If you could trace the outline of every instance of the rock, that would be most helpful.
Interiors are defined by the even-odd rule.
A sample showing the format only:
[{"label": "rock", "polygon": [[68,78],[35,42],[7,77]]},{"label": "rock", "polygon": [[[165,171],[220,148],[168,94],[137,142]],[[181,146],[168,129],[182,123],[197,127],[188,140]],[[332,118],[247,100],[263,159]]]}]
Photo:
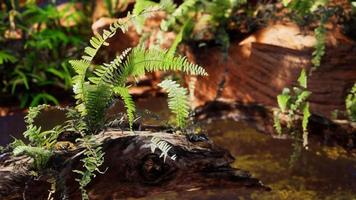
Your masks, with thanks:
[{"label": "rock", "polygon": [[[233,40],[226,56],[221,51],[218,47],[210,46],[199,48],[194,45],[186,45],[183,50],[190,60],[204,67],[211,76],[205,77],[198,77],[198,85],[196,83],[194,105],[195,107],[203,105],[207,102],[217,99],[228,102],[238,102],[248,104],[260,104],[268,106],[277,106],[276,96],[286,87],[290,87],[297,84],[297,79],[302,68],[309,70],[312,65],[310,61],[315,41],[314,37],[309,33],[302,30],[293,24],[275,24],[264,28],[240,42]],[[315,71],[312,74],[308,81],[308,89],[313,93],[310,98],[311,111],[315,114],[327,117],[331,116],[332,111],[336,110],[345,111],[345,98],[354,83],[356,79],[356,47],[355,42],[348,39],[341,34],[336,29],[330,31],[327,37],[327,51],[325,56],[323,57],[321,66]],[[224,86],[220,89],[222,94],[218,94],[220,84]]]},{"label": "rock", "polygon": [[[257,190],[269,190],[260,181],[252,177],[248,172],[230,167],[234,159],[227,151],[213,145],[211,141],[189,142],[185,136],[163,132],[154,132],[146,131],[134,132],[109,130],[96,136],[98,141],[102,143],[105,154],[105,162],[101,169],[107,169],[105,174],[99,174],[87,187],[91,199],[112,199],[134,197],[141,197],[158,192],[171,191],[184,191],[193,188],[207,188],[212,187],[217,188],[250,188],[251,192]],[[0,159],[0,199],[46,199],[50,185],[46,182],[49,178],[44,174],[36,178],[30,175],[28,165],[29,161],[27,157],[14,158],[7,154],[4,159]],[[81,168],[80,156],[76,157],[70,157],[81,151],[80,146],[77,149],[67,153],[63,152],[57,153],[56,160],[61,160],[53,169],[59,169],[58,174],[66,184],[66,193],[70,199],[82,199],[77,184],[73,179],[78,177],[71,170]],[[152,137],[156,137],[160,141],[164,141],[173,146],[166,158],[160,157],[162,151],[156,148],[153,154],[151,150]],[[56,196],[60,195],[58,191]]]}]

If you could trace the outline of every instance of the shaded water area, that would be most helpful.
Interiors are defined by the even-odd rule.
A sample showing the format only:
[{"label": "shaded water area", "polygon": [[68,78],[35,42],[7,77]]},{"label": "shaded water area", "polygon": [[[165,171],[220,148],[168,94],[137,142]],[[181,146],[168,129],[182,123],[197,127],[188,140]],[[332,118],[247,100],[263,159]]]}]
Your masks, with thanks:
[{"label": "shaded water area", "polygon": [[[266,134],[259,132],[248,123],[243,121],[235,121],[231,119],[210,119],[202,121],[200,125],[206,132],[211,140],[216,144],[229,150],[236,159],[232,167],[249,171],[254,177],[259,179],[266,185],[273,189],[269,192],[265,192],[241,189],[235,189],[214,188],[201,190],[200,188],[192,188],[188,191],[184,192],[167,191],[163,193],[155,194],[139,199],[304,199],[356,199],[356,159],[348,154],[343,148],[339,147],[324,146],[319,142],[315,140],[311,140],[310,149],[301,151],[299,158],[291,163],[291,157],[297,154],[293,147],[293,141],[289,139],[280,139],[274,138]],[[142,113],[145,124],[165,125],[170,117],[165,98],[148,98],[137,100],[137,105],[140,110],[148,109],[150,111],[157,114],[159,118],[149,112],[143,111]],[[18,136],[24,127],[22,119],[23,115],[19,114],[0,119],[1,145],[9,141],[8,133]],[[63,119],[63,115],[56,113],[47,113],[40,119],[43,125],[49,126],[60,119]],[[115,114],[115,109],[110,112]]]}]

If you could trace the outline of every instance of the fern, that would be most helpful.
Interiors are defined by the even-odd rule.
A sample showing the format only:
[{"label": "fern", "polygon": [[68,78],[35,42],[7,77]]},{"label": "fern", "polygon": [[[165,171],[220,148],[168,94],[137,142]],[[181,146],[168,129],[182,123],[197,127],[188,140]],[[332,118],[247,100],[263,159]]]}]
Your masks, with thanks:
[{"label": "fern", "polygon": [[131,50],[131,48],[128,48],[121,53],[119,57],[118,55],[114,60],[109,63],[111,64],[104,64],[104,66],[99,66],[94,72],[95,76],[89,78],[89,79],[93,84],[98,85],[106,83],[106,84],[116,86],[122,86],[126,81],[131,72],[128,68],[124,68],[123,69],[122,64],[124,60],[128,55],[128,54]]},{"label": "fern", "polygon": [[129,94],[129,89],[125,87],[115,87],[114,89],[114,93],[118,95],[124,100],[125,106],[127,110],[127,115],[129,119],[130,127],[131,131],[132,129],[132,124],[134,120],[136,108],[135,110],[135,104],[130,93]]},{"label": "fern", "polygon": [[313,68],[314,70],[318,68],[316,67],[319,67],[321,63],[321,60],[325,53],[325,46],[326,34],[326,30],[323,23],[321,23],[314,31],[315,36],[316,40],[315,49],[312,54],[312,62],[314,66]]},{"label": "fern", "polygon": [[127,110],[127,113],[129,121],[130,129],[132,129],[132,124],[134,120],[135,106],[134,102],[131,95],[130,96],[129,89],[125,87],[115,87],[114,89],[114,93],[118,95],[123,99],[125,106]]},{"label": "fern", "polygon": [[159,149],[161,151],[160,158],[163,157],[163,161],[165,162],[167,157],[171,158],[172,160],[176,160],[177,157],[176,154],[175,154],[171,156],[168,155],[169,151],[174,147],[167,142],[157,137],[152,137],[151,140],[151,145],[150,143],[151,148],[151,152],[154,153],[156,149]]},{"label": "fern", "polygon": [[176,116],[176,125],[181,128],[184,128],[186,124],[186,121],[188,117],[189,113],[189,103],[186,89],[181,87],[175,82],[171,80],[165,80],[158,85],[168,92],[168,105],[169,107]]},{"label": "fern", "polygon": [[195,64],[189,62],[186,57],[180,56],[171,56],[168,50],[152,49],[146,50],[141,47],[135,47],[132,51],[128,56],[124,64],[123,63],[124,68],[132,69],[132,76],[141,76],[145,74],[145,72],[162,71],[181,71],[193,75],[201,75],[206,76],[207,74],[205,70],[201,67]]},{"label": "fern", "polygon": [[[77,107],[78,111],[83,115],[81,116],[87,116],[87,110],[84,103],[84,99],[86,99],[86,95],[83,88],[89,84],[86,80],[86,74],[92,60],[97,53],[101,46],[106,46],[110,45],[105,41],[114,35],[119,28],[124,33],[128,28],[128,23],[138,16],[129,14],[126,20],[120,19],[115,22],[111,24],[109,29],[103,31],[103,35],[96,35],[90,39],[90,46],[86,47],[84,55],[82,56],[82,60],[76,60],[70,61],[70,63],[74,69],[77,75],[73,76],[73,82],[74,86],[73,88],[75,95],[76,100],[77,98]],[[139,13],[140,16],[147,17],[151,16],[157,9],[148,8]]]},{"label": "fern", "polygon": [[27,155],[33,158],[34,160],[34,165],[35,169],[40,170],[44,169],[49,159],[52,155],[53,154],[52,152],[41,147],[37,147],[27,146],[23,145],[25,146],[18,146],[13,150],[13,154],[16,156],[23,154]]},{"label": "fern", "polygon": [[90,132],[94,133],[94,134],[101,130],[103,124],[105,119],[104,118],[106,109],[111,105],[112,101],[112,93],[111,89],[108,85],[104,84],[94,85],[89,85],[89,84],[85,86],[85,89],[84,104],[86,111],[85,110],[86,115],[84,117],[87,123],[88,128]]},{"label": "fern", "polygon": [[94,70],[94,75],[88,78],[89,82],[85,81],[86,74],[82,71],[87,69],[88,65],[86,61],[74,61],[72,62],[78,74],[74,77],[73,82],[77,82],[74,87],[74,90],[76,94],[78,111],[82,113],[82,115],[90,119],[88,125],[90,130],[99,130],[103,121],[94,119],[103,119],[104,112],[111,102],[115,91],[124,99],[124,102],[128,112],[130,126],[132,126],[135,110],[132,103],[130,106],[125,103],[130,103],[128,94],[121,89],[127,87],[125,86],[127,78],[131,76],[138,77],[143,75],[147,72],[160,71],[180,71],[195,75],[207,75],[206,71],[201,67],[195,64],[190,63],[185,57],[179,56],[173,56],[167,51],[156,49],[151,49],[147,50],[141,47],[134,47],[136,48],[126,50],[109,64],[105,64]]},{"label": "fern", "polygon": [[54,145],[59,134],[63,131],[63,127],[61,126],[56,126],[50,130],[45,131],[41,131],[41,127],[34,125],[34,121],[37,116],[39,115],[42,110],[47,108],[50,106],[46,105],[40,105],[36,107],[30,107],[28,113],[25,117],[26,129],[27,130],[23,133],[24,137],[28,139],[32,145],[39,147],[43,147],[50,148]]},{"label": "fern", "polygon": [[356,82],[347,96],[345,102],[346,106],[346,110],[348,114],[351,121],[356,121]]},{"label": "fern", "polygon": [[288,128],[291,128],[291,121],[296,113],[303,115],[302,124],[303,135],[302,136],[303,142],[303,146],[307,149],[308,141],[308,132],[307,125],[308,127],[309,118],[311,114],[309,110],[309,102],[307,102],[308,97],[312,94],[307,89],[307,76],[305,70],[303,69],[298,79],[299,86],[293,88],[292,93],[289,88],[285,88],[281,94],[277,96],[277,100],[279,108],[279,111],[274,112],[274,126],[278,134],[282,134],[282,128],[279,117],[280,113],[288,113],[289,118],[287,122]]},{"label": "fern", "polygon": [[[101,47],[109,45],[106,40],[111,38],[119,28],[123,32],[127,30],[127,22],[134,20],[135,15],[130,15],[125,21],[119,20],[110,26],[109,30],[104,30],[103,35],[97,35],[91,38],[90,45],[85,50],[81,60],[71,60],[70,63],[75,71],[75,75],[72,80],[76,104],[75,108],[63,109],[67,111],[67,120],[63,125],[57,126],[50,130],[42,131],[41,128],[34,125],[34,121],[42,109],[49,107],[46,105],[30,108],[29,113],[26,117],[26,123],[27,129],[24,133],[25,137],[31,141],[29,147],[19,143],[14,150],[15,154],[25,153],[35,158],[35,165],[38,167],[44,167],[48,157],[52,153],[58,137],[64,131],[79,133],[81,137],[76,142],[84,147],[84,156],[81,160],[85,171],[73,170],[80,174],[82,178],[76,180],[79,182],[83,200],[89,198],[85,188],[95,176],[96,171],[100,173],[99,167],[104,163],[104,154],[102,149],[93,136],[103,129],[105,124],[105,114],[108,108],[112,103],[116,96],[120,96],[126,106],[131,131],[135,113],[135,104],[129,92],[129,87],[127,81],[129,77],[138,77],[144,75],[145,73],[159,70],[164,71],[180,71],[194,75],[208,75],[202,67],[188,62],[186,58],[181,56],[175,56],[167,51],[156,49],[145,49],[141,47],[136,47],[126,50],[119,56],[109,63],[97,66],[92,72],[88,72],[92,65],[92,61]],[[168,91],[169,101],[169,106],[177,116],[177,126],[183,128],[189,113],[187,93],[186,89],[179,87],[175,82],[164,81],[160,85]],[[162,141],[157,141],[157,148],[162,150],[161,156],[165,160],[171,147]],[[149,8],[141,11],[140,16],[146,17],[152,14],[153,9]],[[174,160],[177,156],[170,157]]]},{"label": "fern", "polygon": [[15,63],[17,60],[17,58],[13,56],[6,51],[1,51],[0,49],[0,65],[8,62],[11,63]]},{"label": "fern", "polygon": [[84,151],[84,155],[85,157],[81,159],[82,160],[85,171],[76,170],[72,170],[76,173],[80,174],[81,178],[75,180],[79,182],[83,200],[87,200],[90,198],[89,197],[85,189],[86,186],[90,183],[93,178],[95,178],[95,172],[101,173],[105,173],[101,171],[100,171],[99,167],[104,163],[104,154],[102,151],[102,147],[100,147],[95,138],[91,135],[92,136],[87,136],[83,138],[78,139],[77,142],[80,142],[85,149]]}]

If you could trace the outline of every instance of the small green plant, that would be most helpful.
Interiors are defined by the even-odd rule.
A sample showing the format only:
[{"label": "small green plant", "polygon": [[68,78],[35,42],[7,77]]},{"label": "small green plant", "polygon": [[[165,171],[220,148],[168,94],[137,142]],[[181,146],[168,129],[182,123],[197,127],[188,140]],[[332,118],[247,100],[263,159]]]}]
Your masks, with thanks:
[{"label": "small green plant", "polygon": [[302,137],[303,141],[303,146],[307,148],[308,142],[308,132],[307,125],[308,127],[309,118],[311,114],[309,110],[309,103],[307,100],[311,93],[307,89],[307,76],[305,70],[303,69],[298,79],[298,83],[299,83],[298,87],[293,87],[292,92],[289,88],[285,88],[281,94],[277,96],[277,100],[279,109],[274,115],[274,126],[276,130],[279,134],[282,134],[282,127],[279,119],[280,119],[280,113],[287,114],[288,117],[287,122],[288,131],[292,129],[292,124],[296,119],[296,115],[299,114],[303,116],[302,123],[302,127],[303,133]]},{"label": "small green plant", "polygon": [[346,106],[346,110],[348,114],[351,121],[356,121],[356,82],[347,96],[345,102]]},{"label": "small green plant", "polygon": [[[82,177],[75,179],[79,182],[83,200],[89,198],[85,188],[95,176],[96,171],[101,173],[100,167],[104,162],[104,153],[99,143],[96,142],[94,135],[103,130],[107,121],[105,113],[116,97],[120,97],[123,101],[126,108],[129,124],[129,130],[133,129],[133,123],[135,116],[135,105],[129,92],[128,78],[143,76],[146,72],[159,71],[181,71],[193,75],[208,75],[202,67],[188,62],[186,58],[181,56],[176,56],[168,51],[155,48],[146,49],[141,46],[130,48],[124,51],[111,62],[99,65],[95,65],[91,62],[99,50],[103,46],[108,46],[107,40],[115,35],[117,31],[126,32],[128,23],[136,19],[137,15],[128,14],[127,18],[118,20],[111,25],[108,30],[104,30],[102,35],[96,35],[90,39],[90,46],[86,47],[82,59],[69,61],[75,72],[72,81],[76,102],[75,108],[66,108],[62,110],[67,111],[67,119],[65,123],[43,132],[41,128],[34,125],[34,119],[39,114],[41,110],[48,108],[47,104],[36,107],[30,109],[26,117],[27,129],[24,134],[31,142],[28,146],[21,144],[14,148],[15,155],[22,153],[29,154],[27,155],[40,159],[35,164],[44,167],[49,155],[54,154],[54,149],[58,136],[64,132],[74,132],[79,134],[80,136],[76,141],[78,145],[83,148],[83,170],[73,170]],[[160,86],[168,91],[169,100],[168,101],[170,107],[177,117],[176,124],[178,128],[184,128],[189,110],[188,103],[187,91],[173,81],[168,80],[161,82]],[[157,147],[163,152],[162,157],[166,158],[169,149],[166,143],[155,140]],[[137,16],[149,17],[157,11],[157,8],[150,7],[143,10]]]},{"label": "small green plant", "polygon": [[87,137],[79,138],[78,140],[86,149],[84,153],[85,158],[81,159],[85,171],[75,170],[73,171],[81,175],[81,179],[77,179],[75,180],[79,182],[80,188],[82,194],[82,198],[83,200],[87,200],[90,198],[89,197],[85,189],[86,186],[90,183],[93,178],[95,178],[95,172],[102,173],[106,173],[101,171],[100,171],[99,167],[104,163],[104,154],[102,150],[102,147],[97,143],[95,138],[94,137],[86,136]]}]

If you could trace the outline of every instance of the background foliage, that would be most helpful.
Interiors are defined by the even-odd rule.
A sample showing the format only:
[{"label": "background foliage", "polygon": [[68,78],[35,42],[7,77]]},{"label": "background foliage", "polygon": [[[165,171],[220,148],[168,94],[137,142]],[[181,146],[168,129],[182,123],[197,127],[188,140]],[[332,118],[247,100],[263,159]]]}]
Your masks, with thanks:
[{"label": "background foliage", "polygon": [[85,12],[74,10],[75,2],[73,1],[67,4],[62,9],[58,9],[56,3],[38,4],[33,1],[27,1],[24,5],[15,0],[1,2],[0,27],[0,75],[1,79],[0,86],[1,90],[0,96],[3,101],[13,101],[14,99],[20,102],[22,108],[28,105],[33,106],[43,103],[48,103],[59,104],[56,97],[60,97],[60,93],[69,90],[71,85],[71,71],[68,61],[68,57],[76,57],[79,51],[83,48],[84,44],[83,38],[91,31],[87,28],[83,29],[82,27],[89,27],[89,21],[90,17],[84,15]]}]

